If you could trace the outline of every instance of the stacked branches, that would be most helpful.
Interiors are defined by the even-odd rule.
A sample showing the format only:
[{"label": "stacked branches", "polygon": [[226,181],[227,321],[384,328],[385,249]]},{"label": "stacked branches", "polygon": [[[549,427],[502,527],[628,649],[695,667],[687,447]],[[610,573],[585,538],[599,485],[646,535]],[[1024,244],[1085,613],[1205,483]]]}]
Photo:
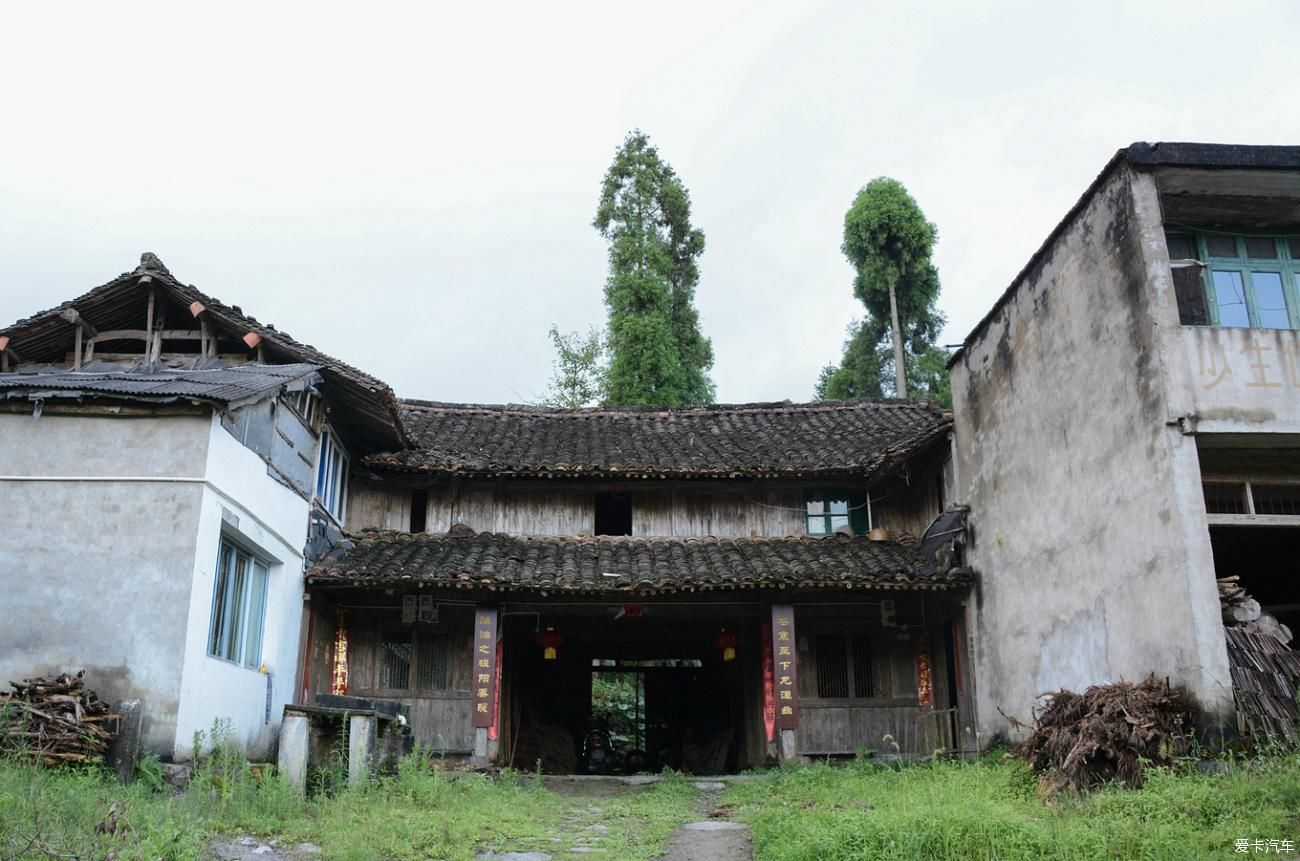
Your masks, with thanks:
[{"label": "stacked branches", "polygon": [[40,677],[24,679],[22,683],[10,682],[13,692],[0,695],[0,748],[42,761],[47,764],[99,762],[120,730],[120,716],[83,685],[84,670],[73,676],[63,674],[50,678]]},{"label": "stacked branches", "polygon": [[1032,734],[1012,751],[1029,762],[1034,771],[1042,775],[1044,787],[1050,791],[1070,790],[1083,791],[1117,780],[1135,789],[1144,783],[1144,765],[1168,765],[1188,752],[1192,707],[1186,693],[1150,678],[1139,684],[1117,683],[1090,687],[1081,695],[1064,689],[1055,694],[1037,716]]}]

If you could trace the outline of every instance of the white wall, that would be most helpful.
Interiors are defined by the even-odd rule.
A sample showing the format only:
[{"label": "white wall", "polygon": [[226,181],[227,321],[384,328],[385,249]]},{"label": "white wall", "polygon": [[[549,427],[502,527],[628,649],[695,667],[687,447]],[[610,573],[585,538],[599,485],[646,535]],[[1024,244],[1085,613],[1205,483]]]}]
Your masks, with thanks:
[{"label": "white wall", "polygon": [[[214,720],[229,721],[233,739],[244,746],[251,758],[267,758],[273,750],[284,705],[293,701],[298,682],[299,637],[302,617],[303,557],[310,508],[308,501],[269,475],[264,460],[235,440],[214,417],[211,426],[188,613],[175,752],[177,759],[190,758],[194,731],[210,732]],[[219,541],[225,532],[271,564],[261,658],[271,682],[271,712],[267,722],[267,674],[207,655]]]}]

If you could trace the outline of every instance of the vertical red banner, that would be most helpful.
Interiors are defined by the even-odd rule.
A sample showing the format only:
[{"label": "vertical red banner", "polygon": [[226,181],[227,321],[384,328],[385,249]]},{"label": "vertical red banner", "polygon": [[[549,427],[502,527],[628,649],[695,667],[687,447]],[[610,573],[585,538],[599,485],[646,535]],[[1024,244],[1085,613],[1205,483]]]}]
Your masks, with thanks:
[{"label": "vertical red banner", "polygon": [[498,613],[495,608],[476,607],[472,654],[473,662],[472,711],[472,725],[477,728],[490,728],[494,723],[495,703],[494,688],[497,660],[497,631]]},{"label": "vertical red banner", "polygon": [[495,671],[493,676],[492,707],[491,711],[492,721],[488,728],[488,741],[497,741],[499,736],[500,716],[501,686],[502,661],[503,643],[499,639],[496,644],[495,663]]},{"label": "vertical red banner", "polygon": [[933,703],[932,678],[930,660],[925,633],[918,634],[914,633],[913,638],[916,654],[918,697],[918,704],[923,707],[931,707]]},{"label": "vertical red banner", "polygon": [[762,623],[761,628],[762,653],[763,705],[763,715],[766,740],[770,742],[775,739],[776,706],[773,643],[771,634],[772,628],[771,623]]},{"label": "vertical red banner", "polygon": [[797,670],[794,611],[792,605],[772,605],[771,642],[773,647],[776,703],[776,729],[798,729],[797,689]]}]

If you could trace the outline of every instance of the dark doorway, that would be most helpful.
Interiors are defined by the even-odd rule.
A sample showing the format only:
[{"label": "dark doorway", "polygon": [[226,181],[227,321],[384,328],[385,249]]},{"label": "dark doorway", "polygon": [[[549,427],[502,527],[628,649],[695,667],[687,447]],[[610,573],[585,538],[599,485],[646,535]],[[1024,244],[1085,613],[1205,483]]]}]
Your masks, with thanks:
[{"label": "dark doorway", "polygon": [[[721,626],[712,607],[707,615],[686,607],[635,605],[631,615],[621,605],[594,605],[587,607],[568,605],[563,613],[545,613],[540,624],[532,614],[511,615],[504,645],[502,761],[522,770],[565,774],[590,772],[612,774],[661,771],[664,767],[695,774],[727,773],[764,764],[767,752],[762,723],[762,686],[757,624],[743,625],[731,620],[726,629],[741,634],[732,660],[714,643]],[[563,640],[549,659],[538,641],[539,633],[552,629]],[[591,768],[586,753],[592,732],[601,752],[597,768]]]},{"label": "dark doorway", "polygon": [[1294,634],[1300,634],[1300,580],[1297,576],[1297,551],[1300,546],[1300,527],[1280,526],[1213,526],[1210,530],[1216,577],[1239,576],[1239,582],[1264,610],[1289,627]]}]

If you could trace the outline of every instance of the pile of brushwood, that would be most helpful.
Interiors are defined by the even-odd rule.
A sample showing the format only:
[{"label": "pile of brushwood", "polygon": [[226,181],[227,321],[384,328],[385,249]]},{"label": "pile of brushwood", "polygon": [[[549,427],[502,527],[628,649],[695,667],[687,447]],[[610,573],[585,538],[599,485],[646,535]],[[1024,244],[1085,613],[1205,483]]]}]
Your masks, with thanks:
[{"label": "pile of brushwood", "polygon": [[1030,737],[1015,747],[1013,753],[1027,760],[1036,773],[1042,774],[1043,788],[1049,792],[1065,790],[1084,791],[1116,780],[1135,788],[1143,785],[1145,765],[1167,765],[1188,752],[1191,729],[1192,706],[1186,693],[1150,677],[1139,684],[1121,682],[1090,687],[1082,695],[1064,689],[1050,696],[1047,705],[1037,714]]},{"label": "pile of brushwood", "polygon": [[13,692],[0,694],[0,749],[29,756],[47,764],[99,762],[120,730],[120,716],[83,685],[83,671],[73,676],[63,674],[48,678],[40,677],[24,679],[22,683],[10,682]]}]

